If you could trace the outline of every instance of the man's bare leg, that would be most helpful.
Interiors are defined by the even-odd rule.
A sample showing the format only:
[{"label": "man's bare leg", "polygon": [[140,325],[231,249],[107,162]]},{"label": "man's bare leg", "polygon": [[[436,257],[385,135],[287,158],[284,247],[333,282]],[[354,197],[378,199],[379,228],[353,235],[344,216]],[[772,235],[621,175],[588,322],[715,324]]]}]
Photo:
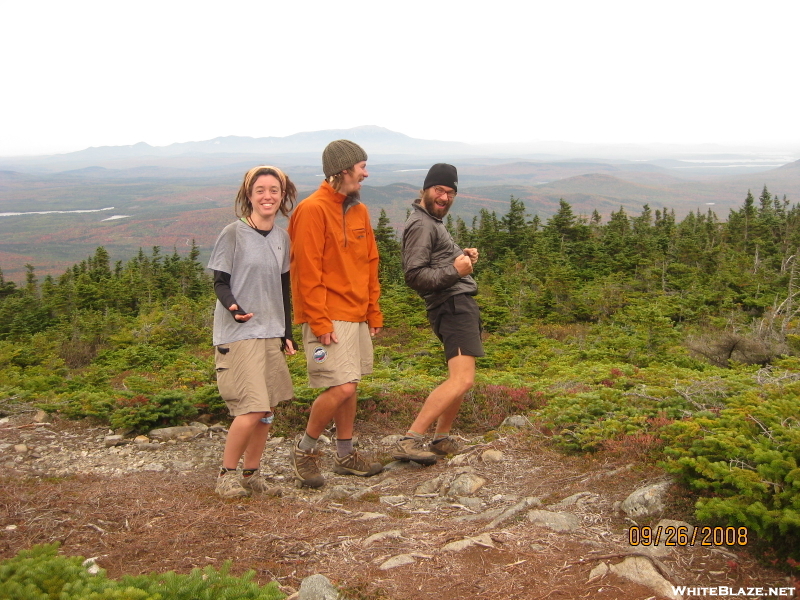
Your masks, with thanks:
[{"label": "man's bare leg", "polygon": [[446,425],[448,431],[459,410],[465,394],[473,386],[476,368],[475,356],[457,355],[448,361],[449,377],[430,393],[409,431],[421,435],[426,433],[432,423],[438,419],[437,430]]},{"label": "man's bare leg", "polygon": [[[355,418],[356,383],[348,383],[331,387],[322,392],[313,403],[305,432],[311,437],[317,439],[332,420],[340,416],[342,411],[352,411],[352,418]],[[352,436],[352,420],[349,427]],[[337,432],[340,425],[337,421]],[[343,422],[340,426],[346,426]]]}]

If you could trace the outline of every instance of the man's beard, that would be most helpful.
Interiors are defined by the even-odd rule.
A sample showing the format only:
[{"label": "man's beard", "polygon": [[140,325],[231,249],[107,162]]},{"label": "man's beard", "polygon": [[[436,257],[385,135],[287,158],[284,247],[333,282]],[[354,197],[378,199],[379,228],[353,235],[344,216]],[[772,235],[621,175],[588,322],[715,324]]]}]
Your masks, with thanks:
[{"label": "man's beard", "polygon": [[424,190],[422,198],[422,203],[427,212],[436,218],[443,219],[447,214],[452,204],[450,202],[443,210],[436,206],[436,197],[428,194],[428,190]]},{"label": "man's beard", "polygon": [[349,193],[346,198],[348,202],[359,202],[360,200],[360,190],[356,190],[356,191]]}]

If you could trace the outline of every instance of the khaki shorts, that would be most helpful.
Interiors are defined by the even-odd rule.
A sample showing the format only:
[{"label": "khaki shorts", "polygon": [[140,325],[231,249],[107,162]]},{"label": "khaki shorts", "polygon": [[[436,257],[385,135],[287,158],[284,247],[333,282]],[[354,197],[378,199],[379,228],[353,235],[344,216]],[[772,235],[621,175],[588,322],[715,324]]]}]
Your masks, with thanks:
[{"label": "khaki shorts", "polygon": [[362,376],[371,373],[373,368],[373,347],[368,324],[364,322],[358,323],[334,320],[333,324],[338,343],[323,346],[306,322],[301,325],[309,379],[309,386],[313,388],[326,388],[352,382],[359,382]]},{"label": "khaki shorts", "polygon": [[293,386],[279,338],[268,339],[247,339],[215,347],[215,361],[218,389],[232,417],[253,412],[269,412],[280,402],[294,397]]}]

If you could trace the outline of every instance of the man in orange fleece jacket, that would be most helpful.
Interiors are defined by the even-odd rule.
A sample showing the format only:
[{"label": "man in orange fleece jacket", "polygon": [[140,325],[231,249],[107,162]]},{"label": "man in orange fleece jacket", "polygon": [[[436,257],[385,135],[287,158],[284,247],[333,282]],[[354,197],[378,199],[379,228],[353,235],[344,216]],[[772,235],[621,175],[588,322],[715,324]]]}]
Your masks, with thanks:
[{"label": "man in orange fleece jacket", "polygon": [[368,476],[381,472],[382,464],[367,459],[353,448],[352,440],[357,399],[357,385],[363,375],[372,372],[373,352],[371,339],[383,326],[383,317],[379,307],[378,252],[367,208],[359,199],[360,184],[368,175],[366,167],[367,155],[361,147],[347,139],[330,142],[323,152],[323,169],[326,179],[317,191],[300,203],[291,217],[288,230],[291,240],[290,265],[295,321],[301,325],[311,387],[326,388],[313,403],[305,432],[292,448],[291,459],[296,479],[304,486],[319,487],[325,485],[320,466],[322,454],[316,447],[317,440],[332,419],[336,423],[337,453],[333,463],[335,473]]}]

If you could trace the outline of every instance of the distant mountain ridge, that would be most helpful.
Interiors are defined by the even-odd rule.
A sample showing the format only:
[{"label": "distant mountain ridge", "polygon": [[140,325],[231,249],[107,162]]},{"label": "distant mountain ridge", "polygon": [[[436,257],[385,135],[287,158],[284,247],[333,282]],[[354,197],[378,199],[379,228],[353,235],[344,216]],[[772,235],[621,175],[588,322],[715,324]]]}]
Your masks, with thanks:
[{"label": "distant mountain ridge", "polygon": [[450,153],[454,152],[469,153],[471,147],[466,143],[418,139],[378,126],[369,125],[346,129],[337,129],[298,133],[283,137],[269,137],[225,136],[203,141],[182,142],[160,147],[141,142],[133,145],[92,147],[84,150],[58,155],[62,159],[70,157],[80,161],[94,158],[103,160],[149,156],[158,157],[170,157],[193,154],[299,154],[310,153],[318,156],[329,142],[338,139],[349,139],[366,147],[371,153],[429,155],[445,152]]}]

